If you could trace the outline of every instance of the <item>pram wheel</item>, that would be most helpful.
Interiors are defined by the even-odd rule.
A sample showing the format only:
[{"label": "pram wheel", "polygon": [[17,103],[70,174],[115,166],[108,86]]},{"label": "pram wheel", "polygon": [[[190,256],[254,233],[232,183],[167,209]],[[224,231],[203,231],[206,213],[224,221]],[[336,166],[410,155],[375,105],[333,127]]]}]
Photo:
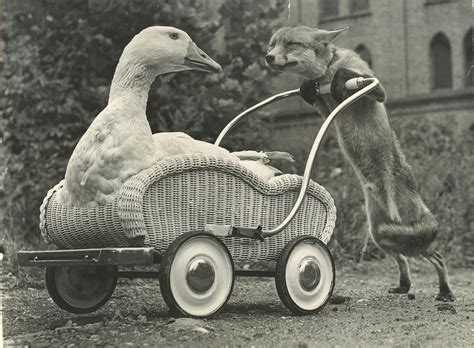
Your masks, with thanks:
[{"label": "pram wheel", "polygon": [[200,232],[190,232],[182,235],[173,241],[165,253],[161,262],[160,271],[160,286],[163,298],[172,312],[186,316],[203,318],[217,313],[229,299],[232,291],[234,280],[234,268],[233,261],[225,244],[211,234]]},{"label": "pram wheel", "polygon": [[335,283],[335,274],[333,262],[331,255],[325,244],[315,237],[309,236],[300,236],[291,240],[284,248],[281,252],[276,266],[275,279],[277,291],[280,298],[284,305],[292,312],[297,315],[306,315],[316,313],[320,311],[328,301],[332,293]]},{"label": "pram wheel", "polygon": [[61,308],[71,313],[82,314],[94,312],[107,302],[113,293],[115,289],[117,281],[117,276],[113,274],[118,269],[113,266],[102,267],[94,266],[68,266],[64,267],[46,267],[46,286],[51,298]]}]

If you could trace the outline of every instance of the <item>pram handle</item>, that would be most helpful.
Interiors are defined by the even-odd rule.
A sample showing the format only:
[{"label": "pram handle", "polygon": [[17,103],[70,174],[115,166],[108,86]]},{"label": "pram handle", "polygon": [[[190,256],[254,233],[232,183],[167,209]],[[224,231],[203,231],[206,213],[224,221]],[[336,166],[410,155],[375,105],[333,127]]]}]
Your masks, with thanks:
[{"label": "pram handle", "polygon": [[289,224],[297,213],[303,201],[310,182],[312,169],[320,144],[330,125],[336,116],[357,100],[374,90],[379,84],[378,79],[374,78],[367,79],[361,78],[357,78],[356,81],[348,80],[346,83],[346,88],[353,87],[359,88],[360,85],[366,85],[364,87],[346,99],[335,108],[324,121],[317,134],[307,160],[303,176],[301,188],[296,202],[289,214],[278,226],[270,230],[262,230],[261,234],[263,238],[269,237],[279,233]]},{"label": "pram handle", "polygon": [[[217,138],[214,144],[219,146],[225,136],[238,122],[249,114],[269,104],[279,100],[298,95],[300,95],[300,89],[293,89],[295,90],[290,90],[280,93],[268,98],[261,102],[251,107],[239,114],[226,125]],[[350,90],[354,90],[362,88],[368,85],[373,82],[376,78],[365,78],[360,77],[356,78],[353,78],[345,82],[346,89]],[[318,89],[318,94],[329,94],[331,86],[330,84],[320,85]]]},{"label": "pram handle", "polygon": [[[337,106],[324,121],[317,134],[308,157],[303,175],[302,184],[295,204],[286,218],[277,226],[270,230],[263,230],[259,227],[251,231],[247,228],[242,230],[248,237],[253,238],[261,239],[275,235],[282,231],[292,220],[298,211],[303,201],[310,182],[312,168],[321,142],[330,125],[336,116],[354,102],[375,89],[380,84],[377,78],[365,78],[359,77],[348,80],[345,85],[348,90],[360,89]],[[294,89],[273,96],[255,105],[236,116],[222,131],[215,142],[215,145],[219,145],[226,134],[244,117],[250,113],[272,102],[300,94],[299,89]],[[330,93],[330,85],[323,85],[318,90],[319,94],[325,94]],[[232,229],[238,236],[239,227],[232,227]]]},{"label": "pram handle", "polygon": [[[355,90],[360,89],[368,85],[372,82],[373,82],[375,78],[370,78],[356,77],[358,78],[353,78],[346,81],[345,86],[346,90]],[[318,94],[330,94],[331,92],[331,84],[320,85],[318,92]]]}]

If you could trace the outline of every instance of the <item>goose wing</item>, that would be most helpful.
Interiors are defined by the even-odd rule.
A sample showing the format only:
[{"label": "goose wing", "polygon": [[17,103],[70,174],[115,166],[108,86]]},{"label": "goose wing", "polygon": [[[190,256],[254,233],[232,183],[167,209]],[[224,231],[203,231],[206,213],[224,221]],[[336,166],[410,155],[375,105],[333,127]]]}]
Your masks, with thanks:
[{"label": "goose wing", "polygon": [[70,159],[66,170],[65,185],[60,194],[60,199],[71,205],[90,206],[105,204],[112,200],[126,179],[144,169],[151,166],[155,160],[154,156],[155,150],[152,145],[151,132],[149,125],[145,117],[128,117],[116,114],[121,111],[108,107],[99,114],[78,143]]},{"label": "goose wing", "polygon": [[181,132],[164,132],[162,133],[153,134],[153,139],[155,147],[157,159],[161,159],[169,156],[181,154],[204,154],[213,155],[217,157],[235,160],[238,158],[230,154],[228,150],[210,143],[205,142],[193,139],[191,136]]}]

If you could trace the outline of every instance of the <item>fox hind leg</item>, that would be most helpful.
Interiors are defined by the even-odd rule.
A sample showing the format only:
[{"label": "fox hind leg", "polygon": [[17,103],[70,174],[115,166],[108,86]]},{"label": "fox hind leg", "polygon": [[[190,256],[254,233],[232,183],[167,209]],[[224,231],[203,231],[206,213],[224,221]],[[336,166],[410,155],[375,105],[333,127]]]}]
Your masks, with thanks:
[{"label": "fox hind leg", "polygon": [[[392,183],[394,179],[390,173],[386,173],[384,176],[384,180],[378,185],[374,183],[368,182],[364,184],[364,189],[369,193],[371,198],[378,203],[379,208],[383,208],[386,212],[392,222],[400,223],[401,221],[400,213],[395,200],[395,194]],[[380,189],[377,187],[381,187]]]},{"label": "fox hind leg", "polygon": [[449,282],[447,268],[445,264],[443,256],[437,251],[433,251],[432,253],[424,256],[429,262],[433,264],[438,274],[439,282],[439,292],[435,299],[439,301],[450,302],[454,301],[455,299],[450,287]]},{"label": "fox hind leg", "polygon": [[389,293],[400,293],[398,294],[406,293],[410,290],[411,284],[411,280],[409,266],[408,262],[405,256],[401,254],[396,254],[394,257],[398,265],[400,274],[400,282],[399,287],[389,289]]},{"label": "fox hind leg", "polygon": [[385,176],[385,181],[384,185],[386,193],[386,198],[388,211],[390,218],[392,221],[400,223],[401,219],[399,211],[395,201],[395,194],[393,188],[393,184],[394,179],[391,173],[387,173]]},{"label": "fox hind leg", "polygon": [[360,252],[359,263],[362,263],[363,260],[366,252],[368,248],[368,244],[370,236],[370,232],[368,230],[365,234],[365,237],[363,246]]}]

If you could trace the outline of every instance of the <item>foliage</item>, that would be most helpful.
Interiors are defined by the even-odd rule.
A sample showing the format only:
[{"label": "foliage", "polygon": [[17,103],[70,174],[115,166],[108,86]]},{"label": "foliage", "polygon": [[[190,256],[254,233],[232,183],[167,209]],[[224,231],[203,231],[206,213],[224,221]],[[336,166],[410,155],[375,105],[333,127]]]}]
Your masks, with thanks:
[{"label": "foliage", "polygon": [[402,144],[406,149],[407,159],[413,168],[422,190],[422,196],[437,218],[440,225],[440,229],[438,237],[438,245],[452,264],[468,266],[474,266],[474,237],[473,233],[474,221],[474,128],[459,131],[454,118],[449,116],[439,122],[427,116],[418,118],[402,118],[395,121],[393,126],[398,132]]},{"label": "foliage", "polygon": [[[211,22],[197,0],[116,1],[46,0],[32,3],[33,8],[27,8],[14,16],[7,13],[7,24],[5,29],[6,57],[0,81],[1,90],[0,113],[4,132],[3,136],[8,155],[5,182],[5,227],[7,240],[38,242],[38,209],[46,192],[63,177],[67,162],[77,142],[95,116],[105,105],[114,69],[123,48],[133,35],[149,25],[171,25],[187,31],[197,44],[223,65],[224,71],[219,75],[206,75],[196,72],[187,72],[159,79],[151,88],[147,112],[153,131],[184,131],[199,139],[212,141],[226,122],[238,112],[270,93],[262,82],[267,73],[264,67],[262,50],[271,34],[272,29],[268,24],[279,17],[282,4],[278,3],[275,7],[257,5],[252,12],[226,1],[221,10],[223,17],[215,22]],[[261,121],[252,121],[247,126],[244,137],[240,132],[230,138],[234,148],[264,146],[264,130]],[[218,54],[209,44],[223,28],[225,16],[230,16],[239,20],[242,25],[234,29],[235,39],[226,40],[226,48]],[[41,18],[30,13],[43,13]]]}]

